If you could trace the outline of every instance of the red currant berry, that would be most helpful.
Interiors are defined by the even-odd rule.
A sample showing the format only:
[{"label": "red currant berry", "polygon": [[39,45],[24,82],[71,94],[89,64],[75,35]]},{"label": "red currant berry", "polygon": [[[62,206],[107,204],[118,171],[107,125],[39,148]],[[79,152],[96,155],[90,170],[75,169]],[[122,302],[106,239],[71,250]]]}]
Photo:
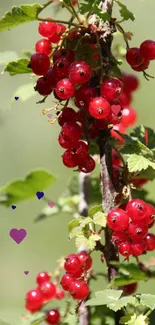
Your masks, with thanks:
[{"label": "red currant berry", "polygon": [[66,29],[66,28],[63,24],[59,23],[57,23],[56,26],[56,31],[54,35],[53,33],[53,35],[49,37],[50,42],[55,43],[56,43],[56,44],[60,41],[61,37],[65,31]]},{"label": "red currant berry", "polygon": [[71,168],[75,167],[79,164],[78,163],[77,155],[68,150],[67,150],[63,153],[62,158],[63,163],[66,167]]},{"label": "red currant berry", "polygon": [[130,92],[123,91],[123,92],[120,97],[119,100],[122,107],[125,107],[130,105],[132,101],[132,96]]},{"label": "red currant berry", "polygon": [[111,101],[117,100],[120,96],[122,92],[123,88],[123,84],[119,79],[115,78],[109,78],[103,82],[100,87],[101,94],[106,100]]},{"label": "red currant berry", "polygon": [[110,106],[109,102],[105,99],[101,97],[97,97],[95,98],[90,101],[89,108],[89,112],[94,118],[99,119],[103,119],[107,117],[109,115],[110,111]]},{"label": "red currant berry", "polygon": [[45,96],[49,95],[52,91],[51,87],[48,81],[45,77],[40,77],[37,81],[35,88],[34,86],[35,91],[37,91],[40,95]]},{"label": "red currant berry", "polygon": [[64,299],[65,295],[64,291],[62,290],[57,290],[56,293],[56,297],[55,295],[56,299],[60,300]]},{"label": "red currant berry", "polygon": [[97,97],[97,93],[95,89],[94,88],[87,85],[85,85],[81,86],[77,91],[76,89],[75,96],[75,105],[79,108],[83,108],[87,109],[91,100],[96,97]]},{"label": "red currant berry", "polygon": [[52,50],[52,46],[49,40],[47,39],[42,39],[38,41],[35,46],[36,52],[42,52],[48,55],[50,54]]},{"label": "red currant berry", "polygon": [[86,159],[88,156],[88,144],[83,141],[78,141],[78,142],[75,149],[72,150],[76,153],[78,160],[79,163]]},{"label": "red currant berry", "polygon": [[37,75],[44,75],[46,73],[50,66],[50,60],[47,54],[43,53],[42,53],[36,52],[38,53],[35,53],[31,56],[30,63],[31,68],[33,72]]},{"label": "red currant berry", "polygon": [[58,81],[59,81],[56,77],[53,71],[53,67],[51,67],[47,72],[45,75],[45,77],[50,85],[51,89],[54,89],[55,88]]},{"label": "red currant berry", "polygon": [[[48,38],[55,34],[57,29],[57,24],[54,22],[42,21],[44,22],[40,22],[39,24],[38,31],[43,37],[47,37]],[[52,19],[50,18],[46,18],[50,20]]]},{"label": "red currant berry", "polygon": [[127,230],[129,226],[129,217],[127,213],[123,210],[118,208],[112,210],[108,213],[107,220],[108,225],[112,230],[119,231]]},{"label": "red currant berry", "polygon": [[143,221],[138,221],[137,223],[135,222],[130,222],[128,230],[128,234],[129,238],[133,240],[133,242],[140,242],[146,237],[148,230],[148,228],[146,224],[145,225]]},{"label": "red currant berry", "polygon": [[127,240],[127,234],[126,236],[125,232],[121,231],[114,231],[112,235],[112,240],[113,244],[119,246],[122,242],[126,242]]},{"label": "red currant berry", "polygon": [[143,240],[139,243],[134,243],[131,245],[132,253],[133,256],[139,256],[143,254],[146,250],[147,248],[146,241]]},{"label": "red currant berry", "polygon": [[136,178],[138,179],[135,178],[134,180],[134,178],[130,180],[130,184],[131,182],[135,187],[140,188],[141,187],[148,182],[148,179],[140,178],[142,179],[138,178],[140,179]]},{"label": "red currant berry", "polygon": [[143,42],[140,47],[140,51],[143,57],[144,57],[149,60],[154,60],[155,58],[155,42],[150,40],[147,40]]},{"label": "red currant berry", "polygon": [[149,229],[153,227],[155,223],[155,220],[153,220],[149,225],[148,223],[148,227]]},{"label": "red currant berry", "polygon": [[129,64],[133,67],[136,67],[142,64],[144,60],[144,57],[143,57],[139,48],[129,48],[127,51],[126,55],[126,59]]},{"label": "red currant berry", "polygon": [[89,81],[91,77],[92,71],[90,66],[84,61],[76,61],[72,63],[69,69],[69,77],[70,81],[74,84],[76,84],[80,85],[85,83]]},{"label": "red currant berry", "polygon": [[147,202],[148,212],[148,216],[147,220],[148,224],[151,224],[155,219],[155,208],[152,206],[154,205],[152,205],[148,203]]},{"label": "red currant berry", "polygon": [[71,295],[74,299],[81,300],[83,300],[87,298],[89,294],[89,288],[86,282],[82,280],[76,280],[74,281],[70,284],[69,291]]},{"label": "red currant berry", "polygon": [[41,272],[37,275],[36,280],[37,284],[40,285],[45,282],[49,281],[51,277],[49,273],[45,272]]},{"label": "red currant berry", "polygon": [[41,291],[38,289],[34,289],[32,290],[28,292],[27,291],[26,297],[25,308],[31,312],[35,312],[40,310],[43,304],[43,297]]},{"label": "red currant berry", "polygon": [[67,77],[70,64],[70,62],[65,58],[61,58],[57,60],[54,64],[53,69],[53,73],[55,74],[56,78],[62,79],[63,78]]},{"label": "red currant berry", "polygon": [[55,91],[57,96],[61,99],[70,99],[74,94],[75,90],[74,86],[70,80],[68,79],[63,79],[59,81],[56,86]]},{"label": "red currant berry", "polygon": [[92,123],[89,128],[89,135],[91,139],[92,139],[96,138],[99,132],[99,131],[95,123]]},{"label": "red currant berry", "polygon": [[122,289],[125,296],[127,296],[131,295],[136,292],[137,288],[137,283],[131,283],[133,284],[126,285],[120,288]]},{"label": "red currant berry", "polygon": [[54,283],[47,281],[49,282],[45,282],[40,285],[40,287],[39,287],[42,293],[43,297],[44,300],[46,301],[50,300],[55,297],[56,291],[56,287]]},{"label": "red currant berry", "polygon": [[58,59],[62,58],[66,58],[71,64],[74,60],[74,52],[72,50],[68,49],[60,49],[55,51],[54,50],[53,57],[53,63],[55,63]]},{"label": "red currant berry", "polygon": [[144,71],[145,70],[149,67],[150,61],[148,59],[144,59],[143,63],[138,66],[135,67],[131,66],[133,70],[137,71],[138,72]]},{"label": "red currant berry", "polygon": [[77,118],[77,113],[72,109],[73,108],[67,107],[63,109],[61,114],[59,118],[58,117],[58,121],[59,125],[63,126],[64,123],[69,122],[76,122]]},{"label": "red currant berry", "polygon": [[73,149],[74,147],[75,146],[77,142],[76,143],[72,143],[74,142],[64,140],[62,132],[60,132],[58,139],[58,141],[61,147],[66,148],[64,149],[69,149],[71,152],[72,147]]},{"label": "red currant berry", "polygon": [[137,222],[145,219],[149,216],[149,212],[148,208],[147,203],[140,199],[131,199],[127,205],[126,210],[132,220],[135,222],[137,221]]},{"label": "red currant berry", "polygon": [[132,252],[131,248],[131,244],[128,242],[124,242],[120,244],[118,248],[120,254],[126,257],[129,257],[130,256]]},{"label": "red currant berry", "polygon": [[60,314],[58,310],[56,309],[52,309],[50,310],[49,310],[46,316],[46,322],[51,325],[55,325],[59,324],[60,320]]},{"label": "red currant berry", "polygon": [[77,279],[81,278],[81,277],[83,274],[83,269],[82,268],[80,269],[75,273],[74,274],[74,278]]},{"label": "red currant berry", "polygon": [[74,272],[75,273],[79,270],[81,269],[81,264],[79,259],[77,255],[75,254],[71,254],[69,255],[65,258],[65,262],[64,267],[67,272],[73,274],[74,276]]},{"label": "red currant berry", "polygon": [[82,130],[80,126],[75,122],[67,122],[63,124],[62,128],[62,132],[63,136],[66,141],[70,141],[70,139],[73,139],[76,144],[79,140],[81,136],[82,132]]},{"label": "red currant berry", "polygon": [[135,124],[137,119],[137,114],[135,110],[133,108],[129,107],[124,107],[126,108],[123,108],[122,112],[122,116],[121,123],[126,127],[127,127],[131,126]]},{"label": "red currant berry", "polygon": [[137,76],[133,75],[134,74],[123,73],[123,79],[124,87],[124,91],[128,93],[129,92],[133,92],[139,88],[139,78],[138,80]]},{"label": "red currant berry", "polygon": [[155,235],[150,233],[148,233],[146,237],[146,242],[147,246],[146,250],[149,251],[153,251],[155,248]]},{"label": "red currant berry", "polygon": [[81,267],[85,270],[89,270],[91,268],[92,264],[92,259],[91,257],[87,252],[83,251],[77,254],[77,255],[80,261],[81,265]]},{"label": "red currant berry", "polygon": [[78,165],[80,171],[82,171],[84,173],[88,173],[92,172],[95,168],[95,163],[94,159],[90,156],[88,156],[84,159],[85,160]]},{"label": "red currant berry", "polygon": [[70,284],[75,280],[75,279],[74,275],[69,273],[66,273],[62,276],[61,281],[60,283],[62,287],[65,291],[68,291],[69,289]]}]

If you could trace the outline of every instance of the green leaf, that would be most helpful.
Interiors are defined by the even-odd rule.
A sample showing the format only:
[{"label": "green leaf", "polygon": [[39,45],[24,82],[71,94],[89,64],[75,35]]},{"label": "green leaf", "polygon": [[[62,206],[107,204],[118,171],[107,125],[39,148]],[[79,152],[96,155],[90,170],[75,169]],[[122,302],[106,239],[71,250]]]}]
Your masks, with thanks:
[{"label": "green leaf", "polygon": [[139,171],[145,170],[150,167],[154,170],[155,170],[155,163],[144,157],[136,154],[132,154],[127,160],[127,164],[128,166],[129,172],[141,172]]},{"label": "green leaf", "polygon": [[43,169],[39,169],[31,172],[26,176],[24,180],[16,180],[11,182],[7,185],[0,189],[0,193],[4,195],[6,195],[6,199],[4,202],[0,202],[0,204],[2,204],[6,206],[10,206],[14,203],[15,203],[34,197],[32,196],[36,196],[36,192],[41,191],[46,188],[50,185],[55,181],[55,177],[49,172]]},{"label": "green leaf", "polygon": [[103,211],[102,206],[103,205],[97,205],[95,206],[90,209],[89,208],[88,214],[89,216],[93,216],[96,212],[102,212]]},{"label": "green leaf", "polygon": [[18,58],[18,56],[16,52],[10,51],[3,51],[5,52],[0,52],[0,65],[5,65],[10,61],[17,60]]},{"label": "green leaf", "polygon": [[34,314],[27,318],[23,318],[23,319],[20,324],[21,325],[36,325],[42,323],[44,321],[46,314],[42,312],[38,312]]},{"label": "green leaf", "polygon": [[124,307],[125,307],[129,304],[135,306],[137,302],[136,298],[132,296],[126,296],[128,297],[123,297],[118,300],[117,302],[113,302],[107,305],[109,308],[116,312],[119,310],[120,310]]},{"label": "green leaf", "polygon": [[146,280],[148,278],[147,274],[143,271],[139,269],[139,266],[133,263],[127,264],[123,263],[111,262],[111,264],[115,266],[115,267],[119,269],[119,272],[123,274],[124,275],[131,277],[133,279],[135,279],[135,282],[142,280]]},{"label": "green leaf", "polygon": [[103,305],[107,305],[113,302],[117,302],[121,296],[123,292],[122,290],[117,290],[107,289],[103,291],[99,291],[95,293],[96,298],[93,298],[87,301],[86,304],[88,306]]},{"label": "green leaf", "polygon": [[117,0],[114,1],[119,5],[120,9],[120,14],[123,19],[121,20],[124,21],[129,20],[129,19],[133,21],[135,20],[135,17],[133,13],[123,4],[119,1]]},{"label": "green leaf", "polygon": [[69,239],[74,239],[72,238],[79,236],[77,237],[82,236],[83,238],[83,232],[81,227],[79,226],[74,228],[73,229],[70,233],[69,235]]},{"label": "green leaf", "polygon": [[10,29],[15,27],[21,24],[36,20],[39,13],[43,8],[45,6],[43,6],[39,4],[31,4],[33,5],[28,5],[14,6],[10,11],[6,12],[4,16],[0,19],[0,31],[10,30]]},{"label": "green leaf", "polygon": [[114,278],[113,279],[108,286],[109,287],[111,288],[116,287],[132,284],[136,282],[135,278],[127,275],[119,274],[121,275]]},{"label": "green leaf", "polygon": [[72,230],[78,226],[79,226],[80,221],[77,219],[73,219],[75,220],[70,221],[68,225],[68,229],[69,233],[73,231]]},{"label": "green leaf", "polygon": [[10,72],[8,73],[12,76],[17,74],[21,74],[30,73],[33,71],[29,68],[28,69],[29,60],[25,58],[21,58],[16,61],[9,62],[5,67],[4,70],[6,72]]},{"label": "green leaf", "polygon": [[[154,149],[155,147],[155,131],[152,129],[148,127],[141,125],[134,128],[134,130],[130,133],[131,137],[135,137],[135,138],[139,139],[139,141],[145,145],[146,145],[146,139],[147,138],[148,143],[147,147],[150,149]],[[146,133],[147,133],[147,137],[146,137]]]},{"label": "green leaf", "polygon": [[81,220],[80,221],[80,227],[83,228],[87,225],[94,222],[93,221],[90,217],[85,217]]},{"label": "green leaf", "polygon": [[128,324],[126,323],[130,321],[132,316],[134,315],[130,313],[127,313],[125,316],[121,317],[120,322],[121,325],[126,324]]},{"label": "green leaf", "polygon": [[96,3],[93,7],[93,10],[96,15],[103,21],[105,22],[110,20],[110,15],[106,12],[102,12],[104,11],[100,8],[99,7]]},{"label": "green leaf", "polygon": [[34,89],[34,85],[33,83],[30,83],[23,85],[18,88],[15,92],[12,98],[13,103],[15,101],[14,98],[15,97],[17,96],[17,98],[18,96],[20,101],[25,101],[31,98],[32,97],[37,95],[37,93]]},{"label": "green leaf", "polygon": [[101,225],[99,226],[106,227],[107,219],[106,218],[106,214],[102,213],[104,212],[99,212],[99,211],[95,213],[93,217],[94,224]]},{"label": "green leaf", "polygon": [[79,247],[84,246],[91,250],[93,250],[94,249],[96,245],[96,241],[100,240],[101,238],[101,236],[96,234],[92,234],[88,237],[90,238],[87,238],[83,235],[78,235],[77,239],[76,237],[76,241],[75,243],[77,248],[81,248]]},{"label": "green leaf", "polygon": [[141,304],[148,307],[149,309],[154,310],[155,308],[155,295],[147,294],[142,294],[140,300],[140,304]]},{"label": "green leaf", "polygon": [[[129,319],[126,320],[124,324],[127,325],[146,325],[148,324],[148,320],[146,316],[144,315],[140,315],[138,316],[136,314],[132,315]],[[122,322],[121,324],[123,324]]]}]

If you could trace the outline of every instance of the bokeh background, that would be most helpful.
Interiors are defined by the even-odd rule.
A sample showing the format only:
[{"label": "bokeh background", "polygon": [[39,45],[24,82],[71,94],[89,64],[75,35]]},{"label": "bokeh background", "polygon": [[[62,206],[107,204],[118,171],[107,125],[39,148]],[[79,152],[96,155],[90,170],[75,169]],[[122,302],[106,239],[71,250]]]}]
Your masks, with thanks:
[{"label": "bokeh background", "polygon": [[[26,292],[35,286],[35,277],[38,272],[43,270],[52,271],[56,268],[56,260],[67,253],[75,251],[74,242],[68,241],[67,224],[72,217],[66,214],[55,216],[37,224],[34,223],[34,219],[46,205],[44,201],[34,198],[34,199],[18,204],[14,211],[10,208],[0,207],[0,216],[1,220],[0,229],[0,325],[8,323],[12,325],[20,323],[20,316],[24,312],[24,297]],[[57,180],[45,193],[53,202],[59,197],[65,189],[68,178],[71,176],[72,172],[63,166],[60,158],[61,150],[57,142],[57,136],[60,128],[56,125],[53,126],[48,123],[48,118],[41,115],[41,110],[46,107],[51,107],[51,100],[47,100],[46,104],[37,105],[36,100],[40,98],[34,97],[24,103],[20,99],[15,102],[12,98],[20,86],[29,82],[29,76],[16,76],[10,77],[8,73],[0,75],[0,187],[4,185],[11,180],[18,178],[24,178],[29,171],[38,167],[42,167],[47,169],[57,176]],[[154,24],[155,0],[124,0],[123,3],[127,5],[136,15],[136,19],[134,23],[130,21],[123,24],[126,31],[130,31],[135,35],[131,43],[132,46],[139,46],[142,41],[146,39],[155,39]],[[37,29],[37,22],[32,22],[2,33],[0,33],[0,52],[7,51],[11,51],[16,52],[19,57],[22,50],[31,50],[36,42],[40,38]],[[139,74],[141,86],[134,96],[133,107],[138,111],[138,119],[137,124],[141,123],[154,128],[155,84],[154,80],[147,81]],[[11,228],[25,228],[28,233],[27,237],[19,246],[9,237],[9,232]],[[21,4],[22,0],[0,0],[0,17],[12,6]],[[154,293],[155,286],[153,281],[139,284],[139,292]],[[94,266],[98,271],[102,268],[98,253],[94,257]],[[154,199],[154,189],[155,183],[152,182],[145,186],[150,192],[150,198]],[[45,17],[54,15],[52,7],[45,11]],[[153,61],[149,70],[150,74],[155,75],[155,64]],[[106,286],[100,281],[94,285],[96,289],[100,289]],[[59,12],[58,16],[62,18],[68,17],[64,8],[63,12]],[[124,71],[132,72],[128,65],[123,66]],[[24,1],[24,4],[33,3],[33,0]],[[24,270],[29,270],[29,276],[24,274]],[[4,70],[1,64],[0,69]]]}]

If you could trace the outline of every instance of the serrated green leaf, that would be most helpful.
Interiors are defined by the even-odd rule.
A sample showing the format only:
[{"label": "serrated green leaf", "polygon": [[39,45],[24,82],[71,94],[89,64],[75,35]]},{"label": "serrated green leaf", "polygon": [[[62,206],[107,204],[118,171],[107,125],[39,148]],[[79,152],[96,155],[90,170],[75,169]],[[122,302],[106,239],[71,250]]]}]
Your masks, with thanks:
[{"label": "serrated green leaf", "polygon": [[72,232],[73,229],[79,226],[80,221],[77,219],[73,219],[75,220],[70,221],[68,225],[68,229],[69,233]]},{"label": "serrated green leaf", "polygon": [[88,306],[103,305],[107,305],[111,303],[116,303],[119,299],[121,296],[123,291],[121,290],[117,290],[107,289],[103,291],[99,291],[95,293],[96,298],[91,299],[86,302],[87,307]]},{"label": "serrated green leaf", "polygon": [[15,101],[14,98],[15,97],[19,97],[20,102],[21,101],[25,101],[31,98],[32,97],[37,95],[37,93],[34,89],[34,85],[33,83],[30,83],[23,85],[18,88],[15,92],[12,98],[13,103]]},{"label": "serrated green leaf", "polygon": [[130,321],[132,316],[134,315],[130,313],[127,313],[125,316],[121,317],[120,321],[119,321],[121,325],[128,324],[126,323]]},{"label": "serrated green leaf", "polygon": [[83,228],[87,225],[94,222],[93,221],[90,217],[86,217],[84,218],[82,219],[84,220],[80,220],[80,227]]},{"label": "serrated green leaf", "polygon": [[[152,129],[143,125],[140,125],[133,129],[133,130],[130,135],[132,136],[130,137],[134,137],[138,139],[139,139],[139,141],[145,145],[146,145],[146,142],[148,142],[147,145],[148,148],[152,150],[153,149],[155,148],[155,131]],[[146,135],[147,132],[147,137]]]},{"label": "serrated green leaf", "polygon": [[16,52],[10,51],[3,51],[5,52],[0,52],[0,65],[5,65],[10,61],[17,60],[18,58],[18,56]]},{"label": "serrated green leaf", "polygon": [[15,27],[21,24],[36,20],[39,13],[43,8],[43,6],[39,4],[31,4],[33,5],[28,5],[14,6],[10,11],[6,12],[4,16],[0,19],[0,31],[10,30],[10,29]]},{"label": "serrated green leaf", "polygon": [[101,238],[101,236],[96,234],[93,234],[88,237],[90,238],[87,238],[83,235],[78,235],[77,239],[76,237],[76,241],[75,243],[77,248],[81,248],[79,247],[84,246],[86,247],[90,250],[93,250],[94,249],[96,245],[96,241],[100,240]]},{"label": "serrated green leaf", "polygon": [[120,273],[127,276],[132,277],[130,278],[135,279],[135,282],[142,280],[146,280],[148,277],[146,273],[146,272],[143,271],[139,269],[139,266],[133,263],[128,264],[115,262],[111,262],[112,266],[113,265],[117,268],[118,268]]},{"label": "serrated green leaf", "polygon": [[102,213],[104,212],[99,212],[99,211],[95,213],[93,217],[94,224],[99,225],[103,227],[105,227],[107,222],[106,214]]},{"label": "serrated green leaf", "polygon": [[5,67],[4,70],[6,72],[10,72],[8,73],[12,76],[17,74],[21,74],[30,73],[33,71],[29,68],[28,69],[29,60],[25,58],[21,58],[16,61],[9,62]]},{"label": "serrated green leaf", "polygon": [[123,4],[119,1],[117,0],[114,1],[119,5],[120,9],[120,14],[123,19],[122,21],[125,21],[130,19],[130,20],[134,21],[135,19],[135,17],[133,13]]},{"label": "serrated green leaf", "polygon": [[149,309],[154,310],[155,308],[155,295],[147,294],[142,294],[140,297],[140,304],[148,307]]},{"label": "serrated green leaf", "polygon": [[136,282],[135,279],[134,277],[133,279],[133,277],[121,274],[119,274],[121,275],[114,278],[113,279],[108,286],[109,287],[114,288],[112,287],[117,287],[127,285],[132,284]]},{"label": "serrated green leaf", "polygon": [[103,211],[102,206],[103,205],[97,205],[95,206],[90,209],[89,208],[88,214],[89,216],[93,216],[96,212],[102,212]]},{"label": "serrated green leaf", "polygon": [[144,157],[136,154],[132,154],[127,160],[127,164],[129,171],[129,172],[133,173],[131,172],[139,172],[143,170],[147,170],[147,168],[151,167],[154,171],[155,169],[155,163]]},{"label": "serrated green leaf", "polygon": [[77,236],[83,236],[83,232],[81,227],[79,226],[75,228],[72,228],[74,229],[70,232],[69,237],[69,239],[72,239]]},{"label": "serrated green leaf", "polygon": [[135,314],[131,316],[132,317],[123,324],[128,325],[146,325],[148,324],[148,320],[146,316],[144,315],[140,315],[138,316]]},{"label": "serrated green leaf", "polygon": [[26,176],[24,180],[16,180],[11,182],[7,185],[0,189],[0,193],[6,195],[6,199],[4,202],[0,202],[0,204],[2,204],[8,207],[15,203],[31,198],[34,196],[36,196],[36,192],[41,191],[46,188],[50,185],[55,181],[55,177],[49,172],[43,169],[39,169],[31,172]]},{"label": "serrated green leaf", "polygon": [[128,304],[131,305],[136,305],[136,301],[137,302],[135,297],[131,296],[126,296],[128,297],[123,297],[118,300],[117,302],[113,302],[109,304],[107,304],[107,307],[111,309],[116,312],[119,310],[121,310],[124,306],[125,308]]}]

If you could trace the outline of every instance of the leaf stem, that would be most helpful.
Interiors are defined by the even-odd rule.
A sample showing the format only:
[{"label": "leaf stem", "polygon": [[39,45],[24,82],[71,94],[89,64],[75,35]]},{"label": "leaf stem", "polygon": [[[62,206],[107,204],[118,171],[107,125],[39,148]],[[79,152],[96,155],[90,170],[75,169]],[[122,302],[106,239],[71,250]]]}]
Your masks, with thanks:
[{"label": "leaf stem", "polygon": [[126,44],[126,48],[129,49],[130,48],[127,38],[126,39],[126,34],[124,30],[121,25],[117,22],[115,24],[117,28],[121,33],[123,36],[124,40]]},{"label": "leaf stem", "polygon": [[[66,24],[68,25],[68,22],[63,20],[48,19],[42,18],[37,17],[38,22],[39,21],[43,21],[52,22]],[[74,26],[79,28],[79,25],[75,23],[71,22],[70,25]]]}]

